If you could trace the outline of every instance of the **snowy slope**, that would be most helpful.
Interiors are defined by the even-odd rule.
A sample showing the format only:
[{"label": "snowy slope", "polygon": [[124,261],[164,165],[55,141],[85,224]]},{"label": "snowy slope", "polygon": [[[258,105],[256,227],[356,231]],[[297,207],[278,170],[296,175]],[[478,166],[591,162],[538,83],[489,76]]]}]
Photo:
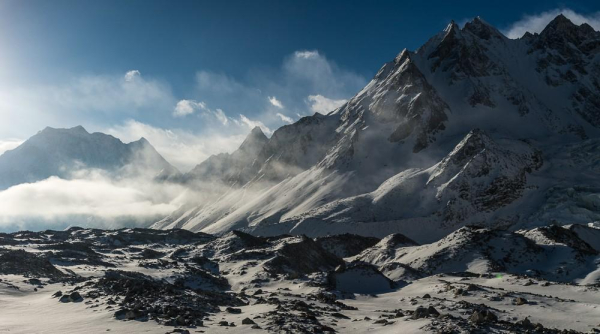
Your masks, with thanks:
[{"label": "snowy slope", "polygon": [[[379,237],[400,232],[420,242],[433,241],[468,223],[479,223],[491,226],[543,226],[554,220],[560,224],[587,223],[598,219],[598,173],[600,127],[600,85],[597,78],[600,73],[600,34],[587,25],[576,26],[560,15],[539,34],[527,34],[519,39],[509,39],[480,18],[476,18],[461,28],[453,22],[415,51],[404,50],[381,68],[368,85],[344,105],[326,115],[316,114],[277,130],[259,152],[246,160],[243,181],[227,187],[217,199],[188,204],[163,221],[156,223],[155,228],[182,228],[213,233],[224,233],[233,229],[244,229],[256,234],[302,233],[317,236],[350,232]],[[239,175],[235,168],[228,172]]]}]

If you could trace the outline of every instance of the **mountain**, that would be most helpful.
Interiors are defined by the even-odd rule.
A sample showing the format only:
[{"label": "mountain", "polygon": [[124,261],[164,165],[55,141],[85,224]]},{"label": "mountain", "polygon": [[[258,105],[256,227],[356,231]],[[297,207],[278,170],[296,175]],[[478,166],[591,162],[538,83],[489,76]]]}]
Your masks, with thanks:
[{"label": "mountain", "polygon": [[258,164],[255,163],[258,155],[268,141],[268,139],[259,127],[254,127],[250,133],[237,150],[230,154],[226,153],[211,156],[206,160],[194,168],[183,176],[184,180],[188,182],[195,180],[201,180],[205,182],[208,180],[218,181],[230,185],[242,185],[248,182],[257,172],[256,168]]},{"label": "mountain", "polygon": [[48,127],[33,136],[16,148],[6,152],[0,156],[0,189],[4,189],[17,184],[28,182],[35,182],[53,176],[68,178],[76,171],[87,168],[100,169],[111,172],[118,176],[147,174],[151,177],[168,178],[178,173],[177,169],[168,163],[154,148],[146,139],[142,138],[137,141],[125,144],[115,137],[101,133],[88,133],[81,125],[68,129],[57,129]]},{"label": "mountain", "polygon": [[[435,241],[468,224],[512,229],[557,224],[588,223],[600,218],[598,169],[600,137],[600,34],[587,24],[576,25],[560,14],[539,34],[526,34],[518,39],[510,39],[479,17],[460,27],[454,21],[415,51],[403,50],[391,61],[383,65],[368,85],[342,106],[326,115],[316,114],[276,130],[257,154],[245,158],[243,177],[232,183],[214,199],[192,203],[152,226],[156,228],[183,228],[211,233],[223,233],[237,228],[260,236],[288,233],[315,236],[349,233],[380,237],[399,232],[420,243]],[[204,167],[200,180],[226,174],[240,175],[238,166],[229,171],[210,174]]]}]

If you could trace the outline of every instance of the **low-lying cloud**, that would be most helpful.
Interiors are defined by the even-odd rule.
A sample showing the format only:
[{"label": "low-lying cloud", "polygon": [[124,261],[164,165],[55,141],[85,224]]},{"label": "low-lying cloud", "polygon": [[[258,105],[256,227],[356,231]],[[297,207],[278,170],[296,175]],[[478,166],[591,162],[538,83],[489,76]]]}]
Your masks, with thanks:
[{"label": "low-lying cloud", "polygon": [[514,39],[522,37],[527,32],[534,33],[538,33],[542,31],[550,21],[560,14],[564,15],[574,23],[580,25],[583,23],[587,23],[592,26],[595,30],[600,30],[600,12],[598,12],[587,14],[582,14],[567,8],[555,9],[532,15],[527,15],[504,30],[504,34],[508,37]]},{"label": "low-lying cloud", "polygon": [[51,228],[68,222],[80,225],[85,225],[87,221],[105,225],[109,225],[113,222],[126,221],[131,225],[137,225],[141,223],[148,223],[167,215],[185,202],[185,196],[189,195],[189,190],[180,185],[167,183],[156,183],[143,178],[119,179],[113,179],[100,171],[79,171],[77,176],[72,179],[64,179],[53,177],[33,183],[26,183],[17,185],[0,192],[0,229],[5,230],[13,228],[35,228],[35,222],[43,222],[44,228]]}]

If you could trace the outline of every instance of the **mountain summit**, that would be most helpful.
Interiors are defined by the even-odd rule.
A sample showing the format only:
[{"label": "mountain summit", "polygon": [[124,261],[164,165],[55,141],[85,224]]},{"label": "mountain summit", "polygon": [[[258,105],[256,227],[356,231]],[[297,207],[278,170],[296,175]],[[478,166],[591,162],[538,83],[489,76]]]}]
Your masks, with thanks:
[{"label": "mountain summit", "polygon": [[6,152],[0,156],[0,189],[4,189],[17,184],[42,180],[52,176],[67,178],[74,172],[86,168],[101,169],[121,175],[126,171],[137,174],[147,173],[151,177],[159,173],[168,174],[178,173],[176,168],[169,164],[154,148],[146,139],[142,138],[137,141],[127,144],[112,136],[101,133],[88,133],[81,125],[67,129],[57,129],[48,127],[38,133],[13,150]]}]

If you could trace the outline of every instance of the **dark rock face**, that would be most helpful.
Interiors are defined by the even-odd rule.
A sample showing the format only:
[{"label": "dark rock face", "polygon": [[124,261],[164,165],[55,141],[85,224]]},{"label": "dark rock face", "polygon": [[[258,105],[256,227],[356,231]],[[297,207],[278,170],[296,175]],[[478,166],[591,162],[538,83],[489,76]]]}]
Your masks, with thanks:
[{"label": "dark rock face", "polygon": [[334,255],[340,258],[344,258],[357,255],[364,250],[375,245],[380,239],[372,237],[366,237],[349,234],[342,234],[340,235],[336,235],[316,238],[315,241],[323,248]]},{"label": "dark rock face", "polygon": [[337,257],[322,249],[316,242],[309,238],[303,236],[293,242],[286,243],[278,252],[278,256],[269,261],[266,265],[272,272],[277,273],[297,275],[300,274],[307,274],[319,271],[327,271],[340,265],[344,262]]},{"label": "dark rock face", "polygon": [[108,270],[104,277],[93,283],[91,287],[109,296],[125,296],[120,305],[121,309],[114,314],[119,319],[137,320],[152,319],[170,325],[198,325],[209,312],[213,313],[219,311],[219,306],[242,305],[243,303],[232,294],[195,290],[194,294],[186,293],[186,288],[173,285],[163,281],[159,281],[140,273]]},{"label": "dark rock face", "polygon": [[379,293],[389,291],[391,291],[396,285],[382,273],[373,265],[357,262],[346,266],[342,266],[334,271],[329,273],[328,281],[334,289],[346,292],[369,294]]},{"label": "dark rock face", "polygon": [[22,250],[13,250],[5,252],[0,255],[0,273],[38,277],[46,277],[59,279],[68,276],[52,265],[45,256],[41,256]]}]

